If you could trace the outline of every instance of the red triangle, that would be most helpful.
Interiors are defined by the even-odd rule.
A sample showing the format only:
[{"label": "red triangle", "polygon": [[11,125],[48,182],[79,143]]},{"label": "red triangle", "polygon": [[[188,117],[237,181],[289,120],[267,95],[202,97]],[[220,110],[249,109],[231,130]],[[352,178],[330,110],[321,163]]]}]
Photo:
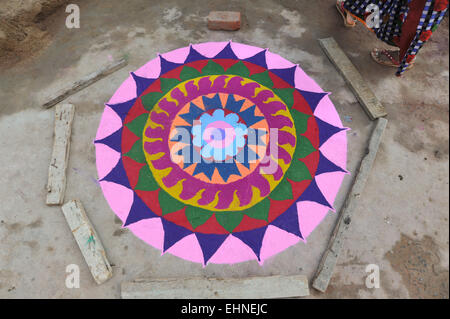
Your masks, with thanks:
[{"label": "red triangle", "polygon": [[320,140],[319,139],[319,129],[316,121],[314,116],[311,116],[308,120],[307,125],[307,129],[305,133],[301,135],[306,137],[311,143],[314,148],[318,149]]},{"label": "red triangle", "polygon": [[177,80],[181,81],[180,76],[180,74],[184,66],[180,66],[170,71],[165,73],[165,74],[160,77],[164,78],[170,78],[179,79]]},{"label": "red triangle", "polygon": [[162,216],[162,211],[159,205],[158,195],[160,190],[160,189],[154,191],[150,191],[134,190],[136,193],[141,199],[156,215],[161,216]]},{"label": "red triangle", "polygon": [[313,115],[313,113],[308,103],[304,98],[300,92],[296,89],[293,94],[294,99],[294,103],[292,108],[298,111],[309,115]]},{"label": "red triangle", "polygon": [[270,207],[268,219],[270,223],[283,213],[293,204],[294,200],[292,199],[278,201],[276,200],[270,199]]},{"label": "red triangle", "polygon": [[200,72],[202,72],[202,69],[207,65],[209,60],[200,60],[198,61],[197,61],[186,64],[186,66],[188,66],[193,68]]},{"label": "red triangle", "polygon": [[174,223],[175,224],[179,226],[181,226],[190,230],[193,231],[193,229],[185,214],[185,211],[186,207],[184,207],[184,208],[178,211],[167,214],[163,216],[163,218]]},{"label": "red triangle", "polygon": [[214,59],[214,61],[223,67],[225,71],[230,67],[239,62],[237,60],[229,59]]},{"label": "red triangle", "polygon": [[159,78],[152,83],[152,84],[147,87],[141,95],[142,96],[147,94],[151,92],[161,92],[162,94],[161,87],[161,83]]},{"label": "red triangle", "polygon": [[300,197],[300,196],[306,189],[310,184],[312,180],[306,180],[298,182],[292,181],[288,179],[292,187],[293,193],[293,198],[296,199]]},{"label": "red triangle", "polygon": [[122,159],[125,171],[130,183],[130,185],[134,190],[134,188],[137,184],[139,177],[139,172],[141,168],[146,164],[144,163],[139,163],[130,158],[126,156],[123,156]]},{"label": "red triangle", "polygon": [[292,88],[292,86],[290,85],[285,81],[281,79],[281,78],[269,71],[269,76],[271,79],[274,85],[273,84],[273,89],[279,89],[288,88]]},{"label": "red triangle", "polygon": [[267,70],[265,68],[255,64],[245,61],[243,61],[244,65],[249,69],[250,73],[249,77],[250,76],[253,76],[251,75],[261,73]]},{"label": "red triangle", "polygon": [[238,232],[240,232],[254,229],[266,226],[267,225],[267,221],[252,218],[244,214],[241,222],[233,231],[233,233]]},{"label": "red triangle", "polygon": [[127,128],[129,127],[124,126],[122,130],[122,154],[124,154],[130,151],[135,142],[141,138],[138,137]]},{"label": "red triangle", "polygon": [[140,98],[138,98],[135,102],[131,109],[129,111],[124,121],[124,123],[125,125],[131,122],[139,116],[143,114],[149,113],[149,111],[148,111],[143,107],[142,102]]},{"label": "red triangle", "polygon": [[219,224],[215,216],[215,214],[213,214],[205,223],[195,228],[195,232],[203,233],[208,234],[228,234],[229,232]]},{"label": "red triangle", "polygon": [[319,151],[315,151],[302,159],[298,159],[301,161],[306,165],[312,177],[314,177],[317,169],[320,155]]}]

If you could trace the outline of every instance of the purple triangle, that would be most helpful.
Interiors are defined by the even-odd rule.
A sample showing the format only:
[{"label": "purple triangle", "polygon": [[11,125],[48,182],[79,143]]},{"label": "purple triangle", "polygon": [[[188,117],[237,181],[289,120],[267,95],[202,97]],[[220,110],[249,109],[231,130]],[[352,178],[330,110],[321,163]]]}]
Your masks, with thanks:
[{"label": "purple triangle", "polygon": [[103,178],[99,181],[104,181],[113,182],[117,184],[122,185],[126,187],[131,189],[128,178],[124,169],[123,164],[122,157],[118,162],[116,166]]},{"label": "purple triangle", "polygon": [[206,265],[209,260],[220,247],[225,240],[229,235],[230,234],[211,234],[195,233],[196,236],[202,250],[204,259],[204,265]]},{"label": "purple triangle", "polygon": [[323,97],[329,95],[326,92],[320,93],[306,91],[298,90],[304,98],[308,103],[313,113],[314,113],[319,103],[323,98]]},{"label": "purple triangle", "polygon": [[136,100],[136,98],[133,99],[122,103],[114,104],[105,104],[115,111],[117,115],[121,118],[122,122],[123,122],[126,117],[127,116],[129,111],[134,104]]},{"label": "purple triangle", "polygon": [[229,42],[224,48],[224,49],[215,56],[214,59],[238,59],[231,47],[231,43]]},{"label": "purple triangle", "polygon": [[297,205],[295,201],[294,204],[283,213],[270,224],[279,228],[295,235],[301,238],[303,238],[301,233],[298,221],[298,218]]},{"label": "purple triangle", "polygon": [[347,173],[347,171],[338,166],[325,157],[321,152],[319,152],[320,156],[319,157],[319,161],[317,169],[315,175],[332,172],[342,172]]},{"label": "purple triangle", "polygon": [[315,119],[319,129],[319,147],[323,145],[330,137],[343,130],[345,130],[345,128],[340,128],[332,125],[324,121],[317,117],[315,117]]},{"label": "purple triangle", "polygon": [[263,239],[267,229],[267,226],[264,227],[255,229],[247,231],[233,233],[233,235],[242,241],[251,248],[257,257],[258,261],[260,261],[260,252],[262,244]]},{"label": "purple triangle", "polygon": [[157,79],[155,79],[146,78],[138,76],[133,72],[131,72],[131,74],[136,84],[136,93],[138,98],[153,82]]},{"label": "purple triangle", "polygon": [[315,180],[314,178],[306,189],[301,195],[297,201],[311,201],[325,206],[331,209],[333,209],[333,208],[328,202],[325,198],[318,186]]},{"label": "purple triangle", "polygon": [[124,227],[141,220],[146,219],[158,217],[155,213],[153,213],[150,209],[139,197],[135,192],[134,195],[134,199],[129,213],[125,222]]},{"label": "purple triangle", "polygon": [[106,145],[118,152],[121,153],[122,149],[121,145],[122,141],[122,133],[123,127],[122,127],[110,135],[100,140],[97,140],[93,143],[101,143]]},{"label": "purple triangle", "polygon": [[268,50],[263,50],[253,56],[245,59],[243,60],[257,65],[258,65],[267,69],[266,56],[266,51]]},{"label": "purple triangle", "polygon": [[208,59],[208,58],[204,56],[194,49],[193,46],[190,46],[190,50],[188,55],[184,63],[186,64],[192,62],[200,60],[203,60]]},{"label": "purple triangle", "polygon": [[184,65],[182,64],[171,62],[165,59],[160,55],[160,59],[161,69],[160,76],[178,67]]},{"label": "purple triangle", "polygon": [[284,80],[293,87],[295,87],[295,73],[297,66],[294,65],[293,67],[284,69],[270,69],[270,71]]},{"label": "purple triangle", "polygon": [[164,252],[171,247],[176,243],[185,237],[191,234],[193,232],[181,226],[179,226],[171,222],[166,220],[163,218],[161,218],[162,223],[164,230],[164,239],[163,252]]}]

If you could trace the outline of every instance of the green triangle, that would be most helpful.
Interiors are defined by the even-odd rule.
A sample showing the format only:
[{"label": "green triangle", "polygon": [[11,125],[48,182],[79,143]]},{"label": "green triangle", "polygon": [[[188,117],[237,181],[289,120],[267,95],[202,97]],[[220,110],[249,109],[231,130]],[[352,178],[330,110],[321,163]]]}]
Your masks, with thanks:
[{"label": "green triangle", "polygon": [[215,75],[224,74],[225,72],[225,71],[222,66],[213,61],[210,60],[206,66],[204,68],[203,66],[202,73],[204,75]]},{"label": "green triangle", "polygon": [[299,136],[298,135],[296,148],[293,157],[293,159],[304,158],[312,153],[316,150],[308,139],[304,136]]},{"label": "green triangle", "polygon": [[164,215],[181,210],[182,209],[186,206],[185,204],[175,199],[163,190],[162,189],[159,191],[158,198],[162,211],[162,215]]},{"label": "green triangle", "polygon": [[250,72],[247,67],[246,67],[242,61],[239,61],[239,62],[233,65],[227,69],[226,74],[231,74],[240,76],[248,78],[250,74]]},{"label": "green triangle", "polygon": [[293,96],[294,88],[284,88],[282,89],[273,89],[274,93],[283,100],[283,101],[287,106],[288,108],[292,108],[292,107],[294,103],[294,98]]},{"label": "green triangle", "polygon": [[190,79],[196,78],[201,76],[201,73],[196,69],[191,67],[185,66],[180,73],[180,78],[182,81],[186,81]]},{"label": "green triangle", "polygon": [[307,130],[308,124],[308,120],[310,117],[310,115],[297,111],[299,110],[291,109],[291,113],[292,117],[293,117],[297,135],[304,134]]},{"label": "green triangle", "polygon": [[262,220],[268,220],[269,213],[270,207],[270,201],[267,197],[265,199],[253,206],[245,210],[245,214],[250,217],[255,219]]},{"label": "green triangle", "polygon": [[286,173],[286,177],[291,180],[293,181],[300,182],[304,180],[308,180],[312,179],[312,177],[307,167],[304,163],[299,160],[294,159],[291,164],[291,165]]},{"label": "green triangle", "polygon": [[192,206],[186,206],[186,209],[185,214],[188,220],[194,229],[203,224],[212,216],[213,212],[207,210]]},{"label": "green triangle", "polygon": [[146,110],[151,111],[159,100],[164,96],[164,94],[160,92],[151,92],[147,94],[143,96],[142,96],[141,100],[143,105]]},{"label": "green triangle", "polygon": [[215,213],[218,223],[231,233],[240,223],[242,221],[243,215],[245,213],[241,212],[228,211],[224,211],[222,212],[217,212]]},{"label": "green triangle", "polygon": [[171,78],[160,78],[161,88],[161,90],[164,95],[168,92],[174,87],[180,83],[181,82],[177,79]]},{"label": "green triangle", "polygon": [[130,158],[139,163],[145,163],[146,161],[145,155],[143,149],[142,140],[140,139],[136,141],[132,147],[129,152],[125,153],[124,156],[130,157]]},{"label": "green triangle", "polygon": [[267,87],[268,88],[272,88],[274,84],[270,77],[268,73],[268,71],[263,71],[265,72],[254,74],[249,78]]},{"label": "green triangle", "polygon": [[284,178],[270,194],[270,198],[274,200],[282,200],[293,199],[293,195],[292,188],[291,184],[288,182],[286,178]]},{"label": "green triangle", "polygon": [[129,130],[134,133],[137,137],[142,138],[145,125],[147,122],[149,116],[150,115],[146,113],[139,116],[132,121],[127,124],[126,125]]},{"label": "green triangle", "polygon": [[137,190],[149,191],[153,191],[159,189],[160,187],[157,183],[152,174],[148,165],[148,164],[140,168],[138,182],[135,188]]}]

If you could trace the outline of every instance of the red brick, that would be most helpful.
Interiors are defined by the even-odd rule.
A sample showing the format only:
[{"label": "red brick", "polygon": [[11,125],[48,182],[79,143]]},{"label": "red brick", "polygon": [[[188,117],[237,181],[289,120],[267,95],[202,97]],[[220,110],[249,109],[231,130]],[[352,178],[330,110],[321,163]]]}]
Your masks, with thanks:
[{"label": "red brick", "polygon": [[223,30],[232,31],[240,29],[241,21],[241,12],[223,11],[211,11],[208,17],[208,28],[211,30]]}]

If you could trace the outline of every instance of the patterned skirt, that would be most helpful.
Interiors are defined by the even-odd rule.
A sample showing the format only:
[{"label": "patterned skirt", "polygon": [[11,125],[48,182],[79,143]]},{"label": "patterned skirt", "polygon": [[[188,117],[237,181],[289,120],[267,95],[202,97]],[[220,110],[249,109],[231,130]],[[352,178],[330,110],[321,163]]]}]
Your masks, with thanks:
[{"label": "patterned skirt", "polygon": [[346,0],[344,6],[349,12],[360,20],[375,33],[378,38],[390,45],[396,46],[400,48],[400,65],[396,74],[398,76],[402,75],[418,53],[420,49],[436,29],[444,17],[448,9],[448,0]]}]

